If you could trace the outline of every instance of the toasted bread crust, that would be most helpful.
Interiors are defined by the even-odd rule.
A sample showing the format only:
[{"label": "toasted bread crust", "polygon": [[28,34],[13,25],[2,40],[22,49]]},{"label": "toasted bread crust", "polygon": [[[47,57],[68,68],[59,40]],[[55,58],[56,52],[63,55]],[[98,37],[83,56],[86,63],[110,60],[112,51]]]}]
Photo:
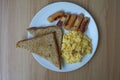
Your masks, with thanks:
[{"label": "toasted bread crust", "polygon": [[27,28],[28,31],[33,30],[43,29],[47,29],[49,27],[57,27],[55,26],[48,26],[44,27],[35,27]]},{"label": "toasted bread crust", "polygon": [[19,43],[22,42],[29,40],[30,40],[42,37],[49,34],[49,33],[41,35],[31,38],[22,40],[21,40],[16,43],[16,47],[19,47]]},{"label": "toasted bread crust", "polygon": [[[61,69],[61,57],[60,59],[61,54],[60,56],[58,45],[56,45],[55,44],[58,55],[58,59],[59,63],[58,62],[59,66],[59,69]],[[55,35],[55,31],[53,35],[54,35],[54,40],[56,44],[57,44],[56,36]]]}]

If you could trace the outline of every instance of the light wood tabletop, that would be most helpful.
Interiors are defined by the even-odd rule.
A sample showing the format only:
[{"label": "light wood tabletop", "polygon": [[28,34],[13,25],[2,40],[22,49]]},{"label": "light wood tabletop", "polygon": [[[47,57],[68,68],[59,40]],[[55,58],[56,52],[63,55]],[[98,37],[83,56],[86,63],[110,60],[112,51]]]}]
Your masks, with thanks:
[{"label": "light wood tabletop", "polygon": [[[120,15],[119,17],[120,11],[120,5],[119,7],[120,0],[0,0],[0,80],[120,80],[120,21]],[[99,42],[97,50],[93,58],[83,67],[77,70],[71,72],[61,73],[55,72],[47,69],[40,65],[33,57],[28,51],[18,48],[16,48],[16,42],[19,40],[27,38],[27,33],[26,29],[29,25],[32,19],[37,12],[45,6],[49,4],[50,3],[55,2],[58,1],[69,1],[77,4],[80,5],[90,12],[91,14],[94,18],[97,24],[99,31]]]}]

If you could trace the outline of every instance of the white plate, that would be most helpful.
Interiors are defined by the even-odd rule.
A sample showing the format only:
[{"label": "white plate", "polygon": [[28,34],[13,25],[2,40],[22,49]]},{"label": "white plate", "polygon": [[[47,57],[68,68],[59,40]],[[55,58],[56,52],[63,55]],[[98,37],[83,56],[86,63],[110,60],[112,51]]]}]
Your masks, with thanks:
[{"label": "white plate", "polygon": [[[67,72],[75,70],[80,68],[86,64],[93,56],[96,50],[98,43],[98,30],[95,22],[93,18],[85,9],[80,6],[77,5],[73,3],[67,2],[55,2],[57,3],[53,3],[48,5],[39,11],[32,20],[31,25],[30,23],[30,27],[48,26],[52,25],[56,25],[56,22],[51,23],[47,21],[48,16],[49,16],[54,13],[58,11],[62,10],[66,12],[74,13],[76,14],[83,13],[85,16],[90,18],[90,21],[87,29],[85,33],[86,34],[92,39],[92,53],[87,55],[83,58],[81,62],[76,63],[72,64],[68,64],[64,63],[61,70],[60,70],[57,68],[52,64],[48,61],[38,55],[33,53],[33,57],[43,66],[48,69],[59,72]],[[28,38],[32,37],[28,32]]]}]

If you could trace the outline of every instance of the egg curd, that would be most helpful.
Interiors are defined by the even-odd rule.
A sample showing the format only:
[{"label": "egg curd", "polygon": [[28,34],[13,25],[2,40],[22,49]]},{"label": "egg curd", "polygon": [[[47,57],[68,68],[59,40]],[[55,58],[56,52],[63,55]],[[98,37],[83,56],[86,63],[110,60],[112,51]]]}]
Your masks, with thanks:
[{"label": "egg curd", "polygon": [[91,53],[92,49],[91,43],[91,39],[87,36],[86,35],[81,33],[77,31],[71,31],[68,33],[63,35],[62,48],[61,49],[62,53],[62,57],[65,61],[66,63],[70,64],[74,63],[79,62],[82,60],[83,56],[89,53]]}]

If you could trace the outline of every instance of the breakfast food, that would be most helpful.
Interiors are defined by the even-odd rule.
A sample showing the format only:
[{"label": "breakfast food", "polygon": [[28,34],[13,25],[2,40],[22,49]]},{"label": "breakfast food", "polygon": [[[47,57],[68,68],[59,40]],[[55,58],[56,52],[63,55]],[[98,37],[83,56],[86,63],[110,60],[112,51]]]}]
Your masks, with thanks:
[{"label": "breakfast food", "polygon": [[[70,14],[66,12],[64,13],[63,11],[59,11],[49,16],[48,19],[49,22],[52,22],[59,19],[59,20],[56,25],[58,26],[54,26],[38,27],[32,27],[27,29],[28,32],[33,35],[33,38],[27,39],[22,40],[17,42],[16,46],[20,48],[24,48],[33,53],[35,53],[46,59],[52,63],[57,67],[60,69],[61,69],[61,58],[65,60],[66,63],[70,64],[74,63],[79,62],[82,60],[83,56],[84,56],[89,53],[91,53],[92,49],[91,43],[91,39],[84,34],[86,28],[89,21],[89,18],[84,16],[82,13],[78,15],[74,14]],[[70,31],[63,36],[62,27],[63,25],[65,30],[66,29]]]},{"label": "breakfast food", "polygon": [[89,53],[91,53],[92,48],[91,45],[91,41],[87,36],[83,34],[78,32],[79,31],[70,31],[70,32],[66,34],[63,36],[62,49],[61,48],[62,52],[62,56],[63,58],[66,62],[67,63],[72,64],[73,63],[80,62],[83,56]]},{"label": "breakfast food", "polygon": [[84,33],[87,25],[89,21],[89,18],[87,17],[85,17],[82,22],[79,28],[79,30],[83,33]]},{"label": "breakfast food", "polygon": [[78,29],[81,24],[84,17],[84,15],[83,14],[79,14],[77,17],[77,19],[76,19],[74,24],[71,30],[78,30]]},{"label": "breakfast food", "polygon": [[64,14],[64,12],[63,11],[59,11],[49,16],[48,19],[49,22],[52,22],[58,19],[59,18],[61,18]]},{"label": "breakfast food", "polygon": [[60,69],[61,69],[60,55],[59,55],[58,51],[58,47],[56,43],[55,33],[53,32],[50,33],[42,35],[29,39],[22,40],[17,42],[16,46],[20,48],[22,48],[26,49],[31,52],[33,53],[37,53],[37,54],[53,63],[54,65]]},{"label": "breakfast food", "polygon": [[59,50],[59,54],[61,54],[61,49],[62,39],[63,33],[61,27],[53,26],[50,26],[46,27],[34,27],[26,29],[34,36],[38,36],[41,35],[52,32],[55,32],[55,35],[56,37]]},{"label": "breakfast food", "polygon": [[88,22],[89,24],[89,18],[88,17],[84,17],[84,15],[82,13],[78,15],[72,14],[71,15],[68,13],[64,13],[63,11],[59,11],[55,13],[48,17],[48,21],[51,22],[52,22],[58,19],[59,18],[60,19],[57,23],[56,25],[60,27],[64,26],[64,29],[75,31],[73,30],[78,31],[79,31],[83,33],[85,32],[85,27],[86,29]]},{"label": "breakfast food", "polygon": [[69,13],[65,13],[63,17],[58,21],[57,26],[65,26],[67,23],[70,17],[70,14]]},{"label": "breakfast food", "polygon": [[75,14],[71,14],[71,16],[69,20],[66,25],[66,26],[63,27],[68,30],[73,26],[73,25],[75,21],[77,16]]}]

